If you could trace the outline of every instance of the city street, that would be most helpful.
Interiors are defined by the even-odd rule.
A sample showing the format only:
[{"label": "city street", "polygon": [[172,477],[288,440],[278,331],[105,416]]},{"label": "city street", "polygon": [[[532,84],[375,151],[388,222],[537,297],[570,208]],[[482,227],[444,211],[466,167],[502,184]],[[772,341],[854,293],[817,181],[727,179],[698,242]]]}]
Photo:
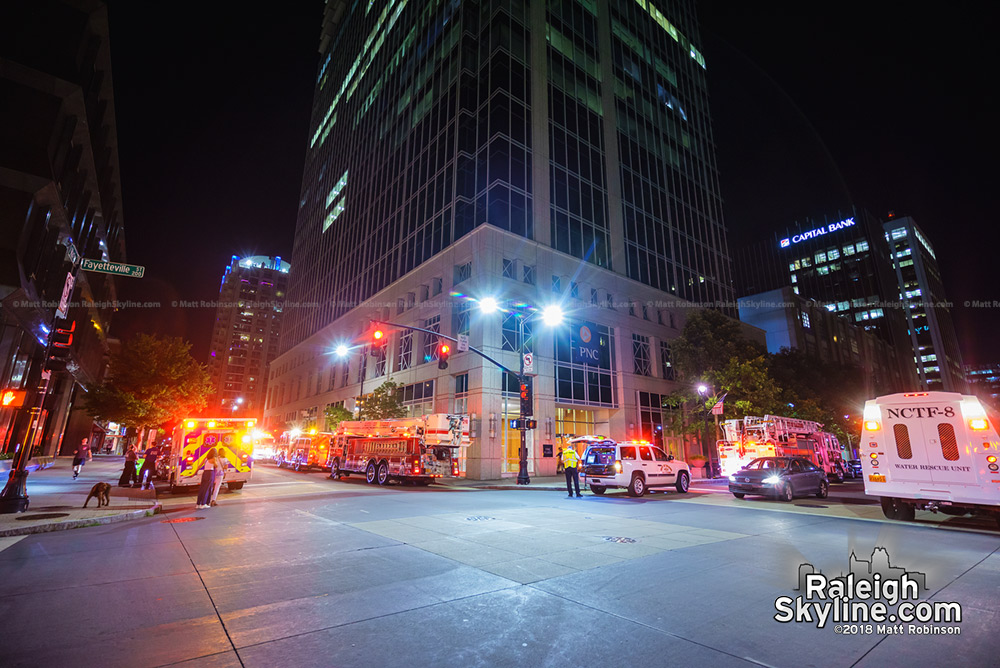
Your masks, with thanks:
[{"label": "city street", "polygon": [[[489,666],[664,665],[878,666],[889,665],[988,665],[994,661],[996,645],[992,638],[1000,613],[995,592],[1000,583],[1000,535],[982,522],[976,531],[879,521],[876,506],[800,498],[790,505],[768,500],[738,501],[725,493],[655,494],[637,500],[618,494],[569,499],[561,491],[456,488],[372,487],[357,478],[335,483],[320,473],[302,474],[261,465],[242,492],[221,494],[218,508],[195,511],[192,493],[160,494],[165,514],[124,523],[9,539],[0,555],[0,611],[8,622],[0,646],[0,665],[151,666],[182,663],[187,666]],[[961,635],[838,634],[830,624],[775,622],[775,598],[794,595],[799,564],[808,563],[833,576],[847,571],[850,553],[867,560],[876,545],[888,549],[891,565],[925,573],[928,599],[962,604]]]}]

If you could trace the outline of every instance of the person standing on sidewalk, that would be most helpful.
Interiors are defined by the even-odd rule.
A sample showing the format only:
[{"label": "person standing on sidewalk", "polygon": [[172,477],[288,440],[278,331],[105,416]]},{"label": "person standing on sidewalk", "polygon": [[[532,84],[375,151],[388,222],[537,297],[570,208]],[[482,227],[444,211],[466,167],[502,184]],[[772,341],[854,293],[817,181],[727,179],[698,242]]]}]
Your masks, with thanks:
[{"label": "person standing on sidewalk", "polygon": [[137,455],[134,446],[130,445],[125,454],[124,468],[119,481],[119,487],[131,487],[137,479],[136,465],[137,459]]},{"label": "person standing on sidewalk", "polygon": [[89,438],[84,437],[80,444],[74,452],[73,469],[73,478],[77,479],[80,472],[87,461],[92,458],[91,456],[89,444]]},{"label": "person standing on sidewalk", "polygon": [[[144,454],[144,461],[141,469],[139,473],[139,481],[141,489],[148,489],[152,484],[153,477],[156,470],[156,462],[159,455],[159,449],[155,445],[147,448]],[[149,479],[147,483],[146,476],[147,470],[149,474]]]},{"label": "person standing on sidewalk", "polygon": [[573,488],[571,485],[575,486],[576,497],[581,497],[578,472],[578,467],[580,463],[580,457],[574,446],[570,445],[564,448],[561,453],[561,461],[563,465],[566,479],[567,490],[569,499],[573,497]]},{"label": "person standing on sidewalk", "polygon": [[211,501],[218,464],[217,459],[217,450],[213,447],[208,451],[205,461],[196,504],[196,509],[206,509],[211,507]]},{"label": "person standing on sidewalk", "polygon": [[217,506],[217,501],[216,500],[224,480],[225,480],[227,468],[227,464],[225,459],[220,452],[217,457],[216,462],[217,467],[216,469],[213,490],[210,501],[210,506]]}]

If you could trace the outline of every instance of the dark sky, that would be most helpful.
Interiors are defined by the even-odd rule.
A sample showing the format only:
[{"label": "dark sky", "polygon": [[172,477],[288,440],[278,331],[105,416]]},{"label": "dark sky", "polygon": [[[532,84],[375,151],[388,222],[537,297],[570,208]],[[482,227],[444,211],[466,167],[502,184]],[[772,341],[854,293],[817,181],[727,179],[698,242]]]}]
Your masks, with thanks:
[{"label": "dark sky", "polygon": [[[952,2],[921,12],[899,3],[739,3],[728,0],[702,0],[700,10],[726,219],[733,247],[805,219],[822,217],[854,203],[883,218],[889,210],[916,218],[936,248],[966,362],[998,361],[990,340],[1000,325],[1000,308],[964,308],[965,300],[1000,301],[993,260],[1000,232],[990,220],[998,209],[995,161],[1000,148],[988,102],[996,58],[979,5]],[[206,360],[214,309],[169,307],[172,300],[215,300],[224,268],[232,254],[290,255],[307,136],[322,0],[295,0],[261,12],[244,3],[216,1],[178,8],[178,3],[158,4],[155,16],[147,3],[111,0],[109,12],[128,260],[148,267],[144,279],[122,282],[124,299],[161,301],[163,309],[126,309],[115,325],[119,337],[139,329],[183,336],[193,341],[196,357]]]}]

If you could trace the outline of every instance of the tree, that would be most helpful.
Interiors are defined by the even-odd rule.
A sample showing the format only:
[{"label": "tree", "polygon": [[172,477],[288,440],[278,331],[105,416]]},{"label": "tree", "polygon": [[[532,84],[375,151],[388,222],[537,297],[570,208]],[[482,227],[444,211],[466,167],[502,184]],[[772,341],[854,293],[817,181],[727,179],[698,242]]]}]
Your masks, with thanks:
[{"label": "tree", "polygon": [[101,385],[89,387],[84,400],[86,410],[95,418],[117,422],[142,431],[147,427],[165,427],[204,410],[212,389],[207,371],[190,356],[190,344],[179,338],[139,334],[122,345],[121,349],[111,356],[108,377]]},{"label": "tree", "polygon": [[372,392],[364,401],[363,410],[364,420],[378,420],[405,417],[406,409],[399,402],[397,394],[397,383],[390,381],[386,381]]},{"label": "tree", "polygon": [[326,431],[334,432],[342,421],[354,419],[352,413],[340,405],[331,405],[325,409],[324,414],[326,425]]},{"label": "tree", "polygon": [[746,338],[739,322],[717,311],[699,310],[689,315],[680,336],[671,343],[671,352],[675,367],[681,380],[691,382],[703,377],[707,372],[723,370],[732,359],[747,360],[766,353],[763,346]]}]

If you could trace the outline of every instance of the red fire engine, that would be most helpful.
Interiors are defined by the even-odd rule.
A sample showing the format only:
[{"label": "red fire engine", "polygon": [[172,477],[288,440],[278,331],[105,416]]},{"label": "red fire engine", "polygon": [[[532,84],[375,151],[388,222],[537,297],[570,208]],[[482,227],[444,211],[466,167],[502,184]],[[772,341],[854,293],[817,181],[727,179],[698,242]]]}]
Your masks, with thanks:
[{"label": "red fire engine", "polygon": [[833,434],[822,431],[822,423],[780,416],[766,415],[762,417],[747,416],[741,419],[726,420],[723,424],[724,439],[717,442],[721,471],[724,476],[730,475],[754,459],[769,456],[794,456],[806,458],[825,471],[832,480],[843,482],[844,468],[839,441]]}]

